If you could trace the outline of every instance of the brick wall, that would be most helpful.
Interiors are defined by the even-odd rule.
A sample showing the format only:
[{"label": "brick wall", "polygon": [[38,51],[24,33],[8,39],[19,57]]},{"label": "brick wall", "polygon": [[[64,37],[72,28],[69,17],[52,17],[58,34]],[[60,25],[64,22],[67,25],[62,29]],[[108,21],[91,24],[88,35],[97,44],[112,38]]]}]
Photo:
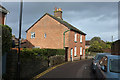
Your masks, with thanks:
[{"label": "brick wall", "polygon": [[11,50],[8,54],[7,52],[7,56],[6,69],[6,75],[7,75],[5,80],[16,80],[17,76],[17,61],[18,63],[17,59],[18,61],[17,54],[16,55],[17,51],[15,50]]},{"label": "brick wall", "polygon": [[[38,74],[44,71],[48,68],[48,61],[41,58],[37,58],[27,57],[25,58],[21,57],[20,60],[21,60],[20,69],[20,76],[21,80],[27,80],[31,79]],[[6,69],[6,76],[3,78],[6,80],[17,80],[17,64],[18,60],[17,62],[18,59],[17,50],[11,50],[13,51],[9,51],[11,52],[7,54],[7,58]],[[49,58],[50,62],[49,64],[50,64],[49,66],[51,67],[52,66],[63,63],[65,61],[64,59],[64,55],[60,55],[58,56],[52,56]]]},{"label": "brick wall", "polygon": [[120,55],[120,40],[115,41],[112,45],[111,50],[111,54],[114,55]]},{"label": "brick wall", "polygon": [[[45,48],[58,49],[63,49],[64,45],[64,37],[63,33],[68,30],[69,30],[67,27],[60,23],[54,19],[47,15],[46,15],[32,27],[27,31],[27,40],[35,47]],[[82,35],[82,43],[80,43],[80,33],[76,32],[77,34],[77,43],[74,42],[74,37],[75,31],[70,30],[70,31],[66,32],[65,35],[65,47],[69,47],[68,52],[68,61],[70,61],[70,51],[72,47],[73,49],[73,54],[74,56],[74,48],[76,45],[77,51],[77,55],[75,58],[73,55],[73,58],[76,59],[80,58],[80,48],[81,46],[83,50],[84,48],[84,52],[85,54],[85,35]],[[31,40],[31,32],[35,32],[35,38],[32,38]],[[85,56],[85,55],[84,53],[82,56],[83,59]],[[45,39],[44,34],[46,34],[46,38]]]},{"label": "brick wall", "polygon": [[[72,60],[80,59],[80,47],[82,47],[82,54],[83,52],[83,48],[84,50],[84,54],[85,52],[85,35],[82,35],[82,44],[80,41],[80,35],[82,34],[78,33],[77,34],[77,42],[74,41],[75,36],[75,32],[74,31],[70,31],[70,35],[69,46],[69,50],[68,61],[70,61],[71,54],[70,56],[71,52],[71,47],[73,50],[73,57],[74,59]],[[75,52],[74,54],[74,49],[76,45],[77,50],[76,48],[77,54],[77,56],[74,56]],[[85,54],[84,55],[83,53],[82,58],[85,58]]]},{"label": "brick wall", "polygon": [[[32,27],[32,28],[28,30],[27,35],[27,40],[36,47],[40,46],[38,47],[42,48],[46,48],[59,49],[63,49],[63,35],[64,31],[68,30],[67,26],[66,28],[63,24],[61,24],[49,16],[47,15],[45,16],[39,21],[33,26],[35,27]],[[31,39],[31,32],[35,32],[35,38],[33,39]],[[46,33],[46,38],[44,38],[44,34]],[[67,38],[66,40],[68,40]],[[67,37],[67,34],[66,35]],[[67,46],[67,43],[66,44]]]},{"label": "brick wall", "polygon": [[4,24],[4,21],[5,15],[0,12],[0,24]]}]

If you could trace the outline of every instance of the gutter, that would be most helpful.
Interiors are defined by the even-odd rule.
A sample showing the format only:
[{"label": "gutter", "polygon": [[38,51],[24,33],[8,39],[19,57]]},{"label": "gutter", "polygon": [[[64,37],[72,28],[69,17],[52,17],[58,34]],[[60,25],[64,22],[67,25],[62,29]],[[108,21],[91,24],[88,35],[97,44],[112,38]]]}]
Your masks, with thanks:
[{"label": "gutter", "polygon": [[65,32],[64,30],[63,37],[63,48],[65,48],[65,33],[71,30],[66,30]]},{"label": "gutter", "polygon": [[6,14],[9,14],[10,12],[8,10],[1,8],[0,7],[0,12],[2,12]]}]

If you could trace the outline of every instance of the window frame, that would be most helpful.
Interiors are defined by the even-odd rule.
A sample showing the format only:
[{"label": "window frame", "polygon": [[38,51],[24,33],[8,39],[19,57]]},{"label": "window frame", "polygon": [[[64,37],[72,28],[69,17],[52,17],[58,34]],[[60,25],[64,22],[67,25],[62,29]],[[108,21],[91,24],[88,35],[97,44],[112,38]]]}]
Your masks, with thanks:
[{"label": "window frame", "polygon": [[77,47],[75,45],[74,50],[74,56],[77,56]]},{"label": "window frame", "polygon": [[80,43],[82,43],[82,34],[80,34]]},{"label": "window frame", "polygon": [[75,31],[74,37],[74,41],[77,42],[77,33]]},{"label": "window frame", "polygon": [[45,34],[47,33],[44,33],[44,37],[45,39],[47,35]]},{"label": "window frame", "polygon": [[80,55],[83,55],[82,51],[82,47],[80,47]]},{"label": "window frame", "polygon": [[31,32],[31,39],[34,39],[35,37],[35,32]]}]

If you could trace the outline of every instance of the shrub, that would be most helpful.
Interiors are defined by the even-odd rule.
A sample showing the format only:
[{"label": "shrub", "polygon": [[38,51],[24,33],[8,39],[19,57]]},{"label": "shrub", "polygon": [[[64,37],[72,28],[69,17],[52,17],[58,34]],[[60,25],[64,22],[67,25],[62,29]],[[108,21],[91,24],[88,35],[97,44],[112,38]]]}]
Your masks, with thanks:
[{"label": "shrub", "polygon": [[27,58],[37,58],[42,57],[40,58],[46,59],[51,56],[58,55],[64,55],[65,54],[65,50],[63,49],[43,49],[35,48],[31,49],[27,48],[23,48],[25,49],[21,50],[21,55],[24,59],[24,57]]},{"label": "shrub", "polygon": [[[12,30],[9,26],[5,25],[1,25],[0,23],[0,29],[2,29],[2,51],[3,55],[5,52],[9,52],[11,47],[12,47]],[[1,34],[1,33],[0,32],[0,34]]]}]

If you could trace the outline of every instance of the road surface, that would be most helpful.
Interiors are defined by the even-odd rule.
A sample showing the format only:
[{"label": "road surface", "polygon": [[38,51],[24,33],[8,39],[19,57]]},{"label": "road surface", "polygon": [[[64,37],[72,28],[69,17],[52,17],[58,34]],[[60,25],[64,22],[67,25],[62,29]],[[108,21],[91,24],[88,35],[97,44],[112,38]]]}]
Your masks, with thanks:
[{"label": "road surface", "polygon": [[91,68],[91,64],[92,60],[90,59],[87,60],[83,60],[79,61],[69,62],[68,63],[58,67],[49,72],[42,76],[38,79],[37,80],[41,79],[42,78],[88,78],[92,80],[97,80],[93,78],[96,78],[94,73],[92,72]]}]

